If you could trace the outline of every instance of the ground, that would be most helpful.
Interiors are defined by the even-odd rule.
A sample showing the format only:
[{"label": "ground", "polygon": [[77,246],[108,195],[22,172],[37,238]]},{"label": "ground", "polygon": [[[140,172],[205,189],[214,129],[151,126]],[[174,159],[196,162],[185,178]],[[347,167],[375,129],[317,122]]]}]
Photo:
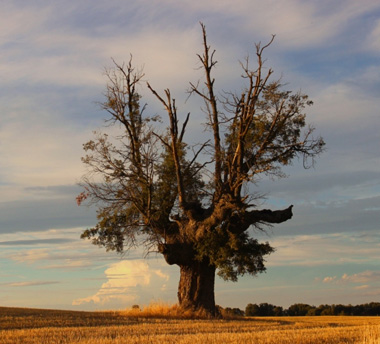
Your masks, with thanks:
[{"label": "ground", "polygon": [[0,344],[7,344],[20,343],[26,344],[57,343],[64,344],[68,343],[97,344],[139,343],[144,344],[151,343],[196,344],[206,343],[210,344],[223,343],[246,344],[250,343],[261,344],[313,344],[318,343],[327,344],[374,344],[380,342],[380,317],[323,316],[315,317],[248,317],[237,319],[212,320],[204,319],[189,319],[175,317],[163,309],[146,312],[138,310],[99,312],[82,312],[11,308],[0,308]]}]

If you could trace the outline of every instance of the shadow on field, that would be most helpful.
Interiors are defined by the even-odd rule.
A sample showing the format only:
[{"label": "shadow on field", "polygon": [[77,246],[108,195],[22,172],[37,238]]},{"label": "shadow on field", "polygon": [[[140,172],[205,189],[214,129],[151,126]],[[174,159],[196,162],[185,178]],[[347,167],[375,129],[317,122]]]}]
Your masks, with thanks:
[{"label": "shadow on field", "polygon": [[55,310],[37,309],[0,307],[0,329],[25,329],[51,327],[82,327],[80,326],[90,327],[99,326],[124,325],[140,323],[142,320],[135,318],[127,318],[115,312],[89,312],[73,311]]},{"label": "shadow on field", "polygon": [[[17,308],[0,307],[0,329],[4,330],[11,329],[27,329],[53,327],[86,327],[132,325],[143,323],[155,323],[159,319],[162,321],[168,320],[175,321],[177,318],[172,316],[146,317],[137,313],[133,315],[117,311],[103,311],[95,312],[73,311],[57,310]],[[282,326],[295,324],[295,321],[276,318],[254,317],[233,317],[224,319],[186,319],[189,321],[193,320],[195,321],[200,320],[212,322],[214,321],[227,323],[232,322],[239,322],[243,323],[247,322]],[[178,318],[178,320],[187,320],[182,318]]]}]

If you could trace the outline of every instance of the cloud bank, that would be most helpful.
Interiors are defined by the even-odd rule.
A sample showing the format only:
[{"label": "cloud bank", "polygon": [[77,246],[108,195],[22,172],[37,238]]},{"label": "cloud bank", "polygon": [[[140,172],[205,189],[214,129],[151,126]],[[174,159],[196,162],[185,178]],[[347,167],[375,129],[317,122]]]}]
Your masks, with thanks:
[{"label": "cloud bank", "polygon": [[113,264],[104,272],[108,281],[103,284],[97,293],[91,296],[74,300],[72,304],[76,307],[85,303],[92,303],[104,306],[120,308],[134,302],[138,302],[142,295],[148,288],[154,284],[154,288],[158,290],[165,288],[165,284],[169,279],[169,275],[164,274],[161,270],[152,270],[145,261],[130,261],[126,260]]}]

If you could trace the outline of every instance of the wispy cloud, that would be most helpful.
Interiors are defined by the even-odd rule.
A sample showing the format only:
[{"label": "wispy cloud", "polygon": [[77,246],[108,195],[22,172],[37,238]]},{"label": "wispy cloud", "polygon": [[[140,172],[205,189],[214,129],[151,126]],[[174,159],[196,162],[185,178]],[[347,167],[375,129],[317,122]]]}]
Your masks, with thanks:
[{"label": "wispy cloud", "polygon": [[36,269],[45,270],[50,270],[54,271],[58,269],[63,269],[67,270],[89,268],[104,265],[107,261],[112,261],[115,257],[108,255],[103,251],[99,254],[98,249],[89,243],[82,242],[78,240],[76,244],[74,240],[59,247],[48,244],[44,244],[43,248],[28,249],[20,250],[21,249],[14,250],[14,249],[2,255],[2,257],[21,264],[34,265]]},{"label": "wispy cloud", "polygon": [[[380,237],[369,233],[365,236],[358,236],[353,233],[342,233],[338,234],[305,235],[289,236],[274,236],[270,241],[277,250],[267,258],[268,266],[301,266],[308,267],[322,266],[343,265],[349,263],[363,264],[372,262],[375,256],[380,258],[378,246],[380,243]],[[326,277],[326,282],[336,281],[336,277]]]},{"label": "wispy cloud", "polygon": [[80,233],[79,228],[82,226],[91,226],[96,219],[95,210],[77,206],[75,202],[76,193],[63,197],[57,192],[56,197],[48,196],[44,199],[39,196],[34,199],[26,200],[28,199],[11,202],[0,202],[0,233],[33,232],[47,231],[53,229],[78,228],[78,238]]},{"label": "wispy cloud", "polygon": [[82,260],[74,257],[75,258],[63,259],[57,264],[50,264],[42,265],[41,264],[40,269],[49,270],[55,270],[53,271],[62,270],[70,271],[73,270],[82,270],[95,267],[94,266],[94,262],[87,259],[82,258]]},{"label": "wispy cloud", "polygon": [[61,282],[55,281],[30,281],[26,282],[17,282],[1,284],[5,286],[16,287],[27,287],[40,286],[47,285],[58,284]]},{"label": "wispy cloud", "polygon": [[[371,192],[371,183],[364,187],[357,184],[357,190],[354,186],[348,189],[327,190],[323,192],[317,197],[309,199],[282,196],[278,198],[283,202],[286,201],[286,204],[295,204],[293,211],[294,215],[293,219],[283,224],[277,226],[274,230],[277,235],[283,235],[298,236],[302,234],[309,235],[316,234],[321,235],[325,234],[344,233],[348,232],[355,233],[367,233],[372,232],[376,236],[379,221],[378,212],[380,205],[380,197],[370,195],[378,193],[378,187],[376,183]],[[359,195],[363,195],[363,198],[353,199]],[[270,201],[276,201],[276,194]],[[354,197],[355,189],[358,192]],[[365,192],[369,192],[368,198]]]},{"label": "wispy cloud", "polygon": [[[342,295],[349,295],[349,297],[343,302],[352,304],[356,303],[373,302],[375,297],[380,296],[380,271],[376,270],[367,270],[353,274],[344,273],[341,277],[333,276],[328,276],[322,279],[316,279],[317,282],[322,282],[325,286],[326,290],[330,292],[338,292]],[[338,295],[335,297],[342,297]]]},{"label": "wispy cloud", "polygon": [[366,42],[371,49],[377,53],[380,53],[380,20],[379,18],[376,22],[376,24],[373,28],[373,29]]},{"label": "wispy cloud", "polygon": [[47,261],[51,256],[50,252],[52,251],[49,249],[43,248],[39,248],[41,249],[35,249],[24,251],[17,251],[17,252],[10,255],[9,256],[11,259],[19,263],[23,263],[32,264],[38,261]]},{"label": "wispy cloud", "polygon": [[[349,284],[360,284],[372,282],[380,282],[380,271],[367,270],[360,273],[350,275],[346,274],[344,274],[339,278],[335,277],[337,276],[331,277],[326,277],[323,279],[323,283]],[[364,289],[364,286],[360,286],[359,289]]]},{"label": "wispy cloud", "polygon": [[368,285],[360,285],[362,286],[357,286],[353,288],[356,290],[366,290],[370,288],[370,286]]},{"label": "wispy cloud", "polygon": [[365,0],[359,3],[355,0],[330,2],[324,1],[316,3],[299,0],[290,0],[285,2],[271,1],[262,2],[239,0],[234,2],[233,7],[228,0],[203,2],[199,0],[195,0],[184,5],[167,0],[166,2],[177,7],[177,17],[180,13],[179,8],[183,9],[183,16],[190,12],[195,17],[200,14],[202,18],[216,25],[221,18],[226,17],[230,19],[230,26],[240,26],[242,32],[251,34],[269,35],[276,32],[281,39],[280,44],[287,48],[312,48],[336,44],[342,39],[342,34],[351,26],[358,27],[358,19],[379,9],[379,4],[370,0]]},{"label": "wispy cloud", "polygon": [[[114,261],[117,256],[108,253],[91,244],[89,240],[82,240],[79,238],[82,228],[71,228],[63,230],[55,229],[44,231],[0,234],[0,247],[2,247],[0,254],[0,259],[8,262],[10,266],[15,265],[19,267],[26,266],[28,270],[33,269],[39,270],[35,273],[45,275],[49,273],[54,274],[59,270],[72,271],[85,270],[90,271],[97,268],[102,268],[110,262]],[[136,257],[141,258],[143,253],[140,251],[128,254],[128,258],[133,259]],[[66,238],[61,238],[63,233]],[[25,239],[18,239],[21,237]]]},{"label": "wispy cloud", "polygon": [[59,244],[65,244],[70,243],[76,241],[73,239],[58,238],[54,239],[46,239],[26,240],[5,241],[0,241],[0,246],[27,246],[31,245],[50,244],[54,244],[52,245]]}]

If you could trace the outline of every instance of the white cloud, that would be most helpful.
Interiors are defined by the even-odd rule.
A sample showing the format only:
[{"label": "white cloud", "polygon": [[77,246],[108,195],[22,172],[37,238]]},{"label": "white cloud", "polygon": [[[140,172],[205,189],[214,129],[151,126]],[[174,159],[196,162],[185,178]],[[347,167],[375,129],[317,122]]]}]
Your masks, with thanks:
[{"label": "white cloud", "polygon": [[[171,8],[170,14],[159,16],[162,3],[158,6],[151,2],[144,1],[128,10],[121,5],[120,12],[126,16],[132,12],[137,15],[152,16],[151,21],[139,29],[130,30],[116,26],[121,23],[107,23],[97,35],[92,31],[96,29],[92,24],[85,28],[80,23],[73,20],[65,25],[65,21],[60,22],[61,26],[52,26],[51,20],[61,11],[64,18],[69,19],[72,13],[80,13],[85,6],[74,6],[64,7],[52,5],[43,9],[32,7],[22,11],[16,8],[8,9],[8,14],[2,19],[10,21],[7,36],[14,40],[21,35],[23,39],[16,45],[8,47],[0,65],[3,80],[10,82],[15,80],[22,79],[29,83],[51,83],[59,85],[99,85],[103,83],[100,73],[102,66],[110,64],[110,56],[119,61],[128,60],[130,52],[136,57],[135,61],[145,64],[148,79],[170,82],[164,88],[182,80],[185,88],[189,76],[194,70],[196,58],[194,54],[200,49],[200,29],[198,23],[200,12],[202,17],[209,13],[205,21],[206,26],[208,18],[210,31],[217,31],[221,25],[220,16],[236,18],[228,25],[228,30],[238,35],[243,32],[245,37],[254,33],[259,40],[264,40],[272,33],[278,33],[279,37],[276,43],[288,47],[304,47],[328,42],[348,25],[349,20],[379,7],[371,1],[364,1],[358,6],[356,1],[340,3],[332,8],[330,3],[316,4],[293,0],[284,2],[270,1],[263,2],[242,0],[235,2],[233,7],[229,1],[196,1],[181,3],[166,1]],[[33,29],[25,30],[24,26],[11,24],[19,22],[28,23]],[[90,4],[94,11],[90,15],[107,8]],[[177,25],[168,23],[167,16],[171,16],[179,21]],[[188,25],[180,27],[181,18],[185,18]],[[220,48],[229,53],[227,47],[223,44]],[[220,15],[218,20],[214,20],[212,14]],[[23,20],[9,20],[21,16]],[[234,60],[242,57],[234,55]]]},{"label": "white cloud", "polygon": [[0,19],[2,34],[0,38],[0,44],[10,43],[15,43],[15,41],[11,41],[8,37],[23,39],[26,33],[34,32],[40,30],[43,26],[43,24],[50,12],[50,8],[46,7],[38,7],[18,6],[9,2],[2,4],[2,10],[0,13]]},{"label": "white cloud", "polygon": [[[91,30],[79,30],[74,25],[63,30],[55,27],[50,28],[46,22],[39,30],[24,31],[25,39],[15,45],[7,46],[6,52],[0,59],[0,71],[3,81],[12,84],[22,80],[24,85],[31,85],[41,84],[70,87],[74,86],[91,87],[103,85],[104,81],[102,74],[103,68],[112,64],[111,57],[121,63],[129,58],[131,53],[139,66],[146,65],[147,77],[160,80],[165,79],[171,83],[162,87],[173,86],[173,81],[181,80],[185,75],[193,72],[196,51],[194,47],[199,47],[200,39],[200,29],[194,30],[184,30],[151,27],[132,32],[124,29],[110,31],[101,35],[91,35]],[[9,37],[13,38],[18,35],[10,33]],[[185,76],[185,86],[188,81]]]},{"label": "white cloud", "polygon": [[[154,288],[158,290],[165,287],[161,280],[168,281],[170,276],[165,274],[160,270],[152,270],[146,262],[136,260],[134,261],[122,261],[111,265],[105,272],[108,281],[104,283],[96,294],[88,297],[74,300],[72,304],[76,306],[86,303],[91,303],[103,305],[107,304],[108,305],[117,304],[119,307],[124,306],[128,303],[138,301],[142,289],[146,288],[152,283],[152,279],[156,276],[159,278],[154,281],[156,282]],[[161,287],[157,287],[157,283],[161,283]]]},{"label": "white cloud", "polygon": [[323,283],[330,283],[336,280],[336,276],[332,277],[326,277],[323,279]]},{"label": "white cloud", "polygon": [[186,12],[192,10],[194,15],[201,12],[206,19],[216,25],[221,16],[229,18],[230,27],[236,25],[236,31],[240,28],[241,32],[259,35],[266,37],[271,34],[278,34],[278,44],[287,48],[295,48],[314,47],[324,45],[332,46],[336,43],[337,37],[353,24],[356,19],[379,8],[379,4],[371,0],[364,0],[359,2],[355,0],[330,2],[330,1],[307,2],[300,0],[276,1],[257,1],[237,0],[232,7],[229,0],[204,2],[200,0],[196,0],[186,5]]}]

